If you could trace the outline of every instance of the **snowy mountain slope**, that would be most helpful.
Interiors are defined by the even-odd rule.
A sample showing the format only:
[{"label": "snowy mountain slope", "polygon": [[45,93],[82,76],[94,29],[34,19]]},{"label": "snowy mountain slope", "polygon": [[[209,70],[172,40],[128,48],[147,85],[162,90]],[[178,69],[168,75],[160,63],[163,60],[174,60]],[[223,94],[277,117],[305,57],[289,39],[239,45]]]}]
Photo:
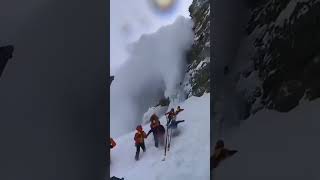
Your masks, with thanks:
[{"label": "snowy mountain slope", "polygon": [[320,105],[320,100],[316,100],[311,102],[306,102],[298,106],[288,113],[284,113],[268,110],[264,110],[257,113],[242,124],[242,126],[231,135],[225,138],[226,146],[231,149],[236,149],[240,152],[220,164],[216,170],[215,179],[220,180],[232,180],[236,179],[255,180],[297,180],[304,179],[313,180],[320,179],[319,168],[319,161],[318,154],[320,151],[319,139],[320,135],[319,109]]},{"label": "snowy mountain slope", "polygon": [[[165,161],[162,161],[164,155],[164,151],[163,147],[155,148],[152,133],[146,140],[146,153],[140,152],[140,160],[135,162],[134,157],[136,148],[135,147],[133,138],[135,131],[115,139],[117,146],[111,150],[111,159],[110,172],[111,176],[122,177],[126,180],[142,180],[140,179],[157,180],[179,179],[188,180],[208,180],[210,176],[209,164],[210,148],[209,139],[210,141],[210,94],[205,94],[200,97],[191,97],[179,105],[186,110],[180,113],[177,119],[180,120],[184,119],[186,121],[178,125],[179,134],[172,138],[170,150]],[[165,125],[166,120],[164,116],[160,118],[161,124]],[[148,124],[143,127],[146,134],[150,128]]]}]

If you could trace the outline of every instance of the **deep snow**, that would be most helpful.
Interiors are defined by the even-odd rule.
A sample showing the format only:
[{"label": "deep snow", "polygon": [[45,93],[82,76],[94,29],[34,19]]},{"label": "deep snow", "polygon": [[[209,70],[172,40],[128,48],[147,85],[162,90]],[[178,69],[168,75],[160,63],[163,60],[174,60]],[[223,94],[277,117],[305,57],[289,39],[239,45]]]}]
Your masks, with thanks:
[{"label": "deep snow", "polygon": [[[201,97],[191,97],[184,102],[180,104],[181,108],[186,109],[178,115],[177,120],[185,119],[185,122],[179,124],[178,129],[180,133],[176,136],[172,138],[170,150],[167,155],[166,160],[162,161],[164,154],[164,148],[162,147],[158,149],[154,147],[153,135],[151,133],[146,140],[146,153],[140,152],[140,160],[135,162],[134,157],[136,148],[135,147],[133,138],[135,131],[115,139],[117,146],[111,150],[111,159],[110,172],[111,176],[122,177],[126,180],[142,180],[140,179],[157,180],[179,179],[188,180],[210,180],[210,163],[209,165],[210,150],[210,94],[205,94]],[[164,116],[160,118],[161,124],[165,125],[166,120]],[[143,127],[146,134],[150,128],[148,124]]]},{"label": "deep snow", "polygon": [[247,120],[231,135],[225,138],[226,147],[240,151],[232,157],[221,163],[219,167],[215,170],[214,174],[215,179],[222,180],[232,180],[236,179],[255,180],[297,180],[304,179],[313,180],[320,179],[319,168],[319,161],[318,154],[320,151],[319,136],[320,138],[320,126],[319,115],[320,99],[312,102],[300,101],[303,103],[288,113],[281,113],[268,110],[264,110],[258,113]]}]

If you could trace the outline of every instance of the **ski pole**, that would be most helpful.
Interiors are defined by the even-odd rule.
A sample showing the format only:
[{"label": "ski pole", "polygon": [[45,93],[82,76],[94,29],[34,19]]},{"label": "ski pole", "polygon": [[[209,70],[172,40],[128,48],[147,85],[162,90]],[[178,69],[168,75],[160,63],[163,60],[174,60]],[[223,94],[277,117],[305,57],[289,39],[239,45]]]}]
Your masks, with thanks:
[{"label": "ski pole", "polygon": [[[166,134],[165,145],[165,151],[164,155],[166,158],[166,153],[168,141],[168,123],[167,126]],[[167,118],[167,117],[166,116],[166,118]]]}]

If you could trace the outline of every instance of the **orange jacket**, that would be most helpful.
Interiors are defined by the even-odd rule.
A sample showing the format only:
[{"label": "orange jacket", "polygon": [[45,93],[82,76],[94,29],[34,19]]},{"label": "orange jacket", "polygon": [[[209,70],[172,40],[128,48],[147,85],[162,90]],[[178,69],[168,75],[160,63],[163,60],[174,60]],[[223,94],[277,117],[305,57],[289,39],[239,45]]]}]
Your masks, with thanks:
[{"label": "orange jacket", "polygon": [[115,147],[116,146],[116,142],[111,138],[110,139],[110,145],[111,149]]},{"label": "orange jacket", "polygon": [[177,109],[177,111],[175,112],[175,116],[176,115],[184,110],[185,109]]},{"label": "orange jacket", "polygon": [[144,139],[148,137],[147,136],[146,134],[142,129],[141,131],[137,131],[135,134],[134,138],[135,142],[135,144],[140,144],[144,143]]}]

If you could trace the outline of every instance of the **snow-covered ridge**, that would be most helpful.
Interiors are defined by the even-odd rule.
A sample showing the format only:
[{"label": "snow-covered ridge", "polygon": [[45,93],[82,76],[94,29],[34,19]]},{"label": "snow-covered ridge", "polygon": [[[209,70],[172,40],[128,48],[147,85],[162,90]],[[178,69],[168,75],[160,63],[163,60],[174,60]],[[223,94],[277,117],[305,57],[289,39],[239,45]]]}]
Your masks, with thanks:
[{"label": "snow-covered ridge", "polygon": [[[135,131],[115,139],[117,146],[111,150],[111,163],[110,168],[111,176],[122,177],[126,180],[142,180],[140,179],[157,180],[179,179],[188,180],[209,180],[210,176],[210,166],[209,162],[210,152],[210,125],[210,94],[205,94],[200,97],[191,97],[179,105],[185,110],[178,115],[177,120],[185,120],[185,122],[179,124],[178,129],[180,133],[175,137],[172,138],[170,150],[165,161],[161,161],[164,156],[164,151],[163,147],[155,148],[152,134],[150,134],[146,140],[146,153],[140,152],[140,161],[135,161],[134,157],[136,148],[135,148],[133,139]],[[146,133],[147,133],[150,128],[148,124],[142,127]],[[166,120],[164,116],[160,118],[161,124],[165,125]]]}]

